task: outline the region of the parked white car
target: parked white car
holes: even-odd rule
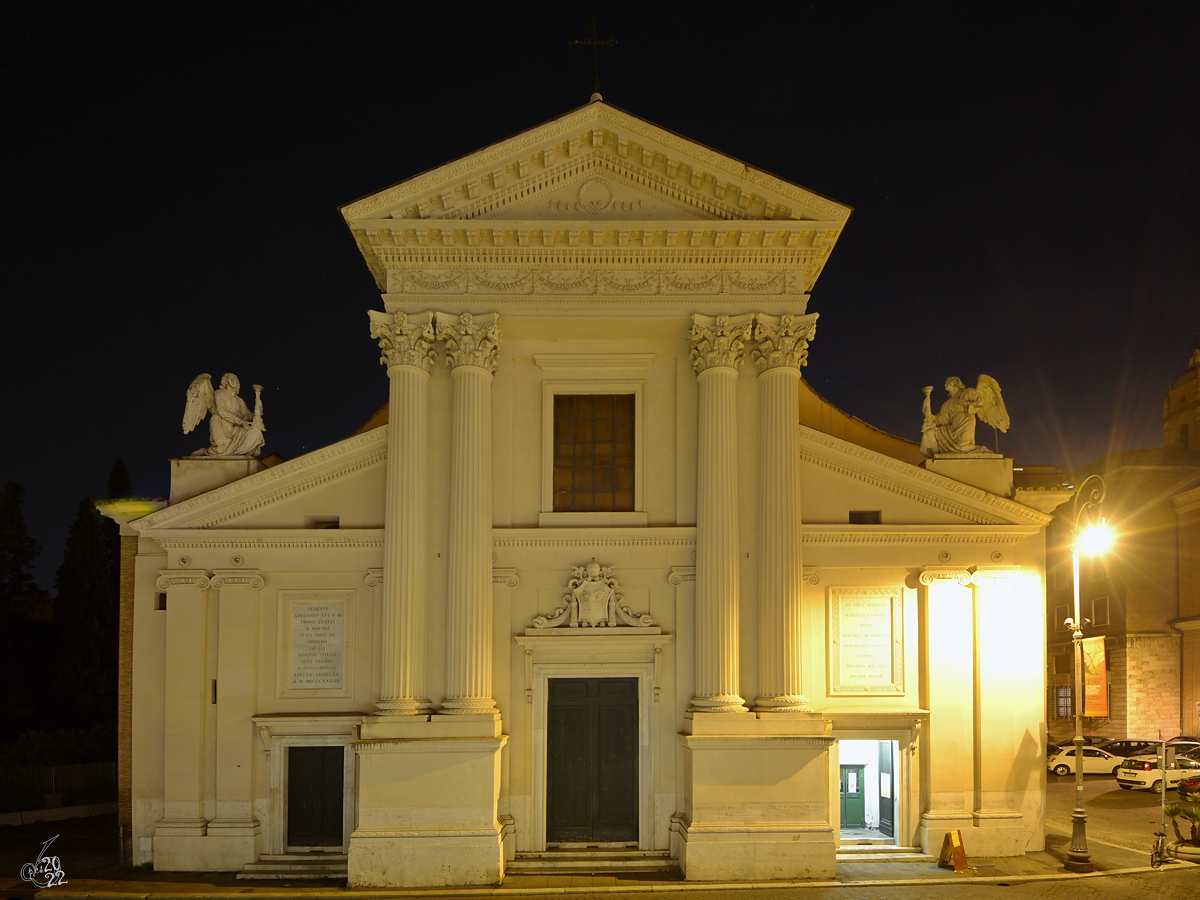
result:
[[[1122,789],[1148,789],[1160,794],[1164,789],[1164,773],[1158,766],[1157,757],[1153,755],[1140,755],[1125,759],[1117,773],[1117,782]],[[1200,769],[1200,762],[1183,756],[1177,756],[1175,767],[1166,770],[1165,787],[1176,788],[1184,773]]]
[[[1083,747],[1083,773],[1088,774],[1117,774],[1123,758],[1109,753],[1101,748]],[[1061,749],[1047,759],[1047,769],[1057,775],[1066,775],[1075,773],[1075,747]]]

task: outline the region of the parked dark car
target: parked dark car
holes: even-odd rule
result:
[[[1200,792],[1200,771],[1188,771],[1180,780],[1177,787],[1180,799],[1185,800],[1190,793]]]
[[[1127,757],[1140,753],[1151,752],[1158,746],[1160,742],[1149,740],[1122,739],[1112,741],[1102,745],[1105,751],[1116,756]]]

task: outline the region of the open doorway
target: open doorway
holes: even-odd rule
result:
[[[887,740],[840,740],[838,744],[840,768],[840,815],[842,843],[895,843],[898,798],[900,794],[898,778],[898,742]]]

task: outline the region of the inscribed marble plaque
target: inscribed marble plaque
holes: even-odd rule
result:
[[[829,694],[891,695],[904,694],[903,640],[903,589],[899,587],[830,587],[828,600]]]
[[[343,692],[346,688],[347,599],[344,592],[295,592],[285,599],[284,622],[288,632],[288,663],[284,685],[284,691],[324,691]]]

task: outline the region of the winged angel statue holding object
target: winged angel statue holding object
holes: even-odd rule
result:
[[[265,430],[262,417],[261,385],[252,385],[255,392],[255,406],[253,415],[239,396],[240,382],[235,375],[227,373],[221,379],[220,388],[214,391],[209,373],[203,373],[195,378],[187,390],[187,398],[183,420],[183,433],[190,434],[210,413],[210,447],[193,452],[192,457],[257,457],[263,447]]]
[[[980,374],[976,388],[967,388],[958,377],[949,377],[944,384],[949,396],[935,415],[931,409],[930,398],[933,386],[923,387],[924,398],[923,407],[924,417],[920,447],[921,453],[928,458],[946,455],[953,456],[994,456],[990,450],[975,443],[976,418],[1004,433],[1009,429],[1010,421],[998,383],[990,376]]]

